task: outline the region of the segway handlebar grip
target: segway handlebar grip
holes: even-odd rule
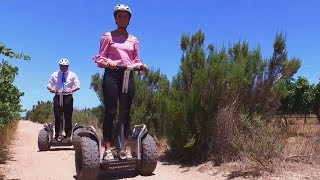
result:
[[[117,69],[122,70],[127,70],[136,71],[140,71],[141,70],[140,67],[135,66],[137,67],[130,65],[117,65]],[[110,65],[111,64],[107,64],[107,68],[110,68],[111,70]]]

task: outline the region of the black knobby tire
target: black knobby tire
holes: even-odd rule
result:
[[[38,145],[39,151],[46,151],[50,150],[49,137],[49,131],[47,131],[47,130],[43,128],[44,129],[41,129],[38,135]]]
[[[99,172],[100,165],[99,152],[100,154],[99,149],[98,142],[88,137],[81,137],[80,144],[80,148],[76,147],[75,150],[75,162],[77,175],[77,179],[82,180],[96,180]]]
[[[157,149],[156,144],[152,136],[148,134],[147,135],[143,140],[142,138],[142,145],[141,143],[142,149],[142,160],[141,164],[138,168],[139,175],[140,174],[146,176],[151,175],[155,169],[157,164]]]
[[[74,149],[79,148],[80,148],[80,144],[81,138],[78,134],[81,130],[83,128],[80,128],[76,129],[73,133],[72,137],[72,141]]]

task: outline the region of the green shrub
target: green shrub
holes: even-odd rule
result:
[[[77,123],[81,125],[87,125],[85,126],[91,125],[98,129],[99,125],[99,121],[98,117],[91,112],[91,110],[90,110],[84,109],[86,110],[74,110],[73,113],[73,119],[72,117],[73,124]]]
[[[37,105],[34,105],[32,110],[28,111],[27,111],[26,115],[26,119],[30,120],[33,122],[37,122],[42,124],[48,122],[54,123],[53,105],[54,104],[50,101],[42,102],[44,101],[38,101]]]

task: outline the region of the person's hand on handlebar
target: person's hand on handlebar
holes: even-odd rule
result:
[[[139,66],[139,69],[143,71],[144,72],[148,71],[148,68],[146,64],[143,64]]]
[[[111,63],[106,63],[106,65],[104,65],[108,68],[113,69],[118,69],[119,67],[119,65],[118,64],[114,62],[109,62]],[[144,72],[148,71],[148,68],[146,64],[143,64],[135,66],[136,70],[140,70]],[[123,66],[124,65],[120,65],[121,69]],[[125,65],[124,67],[126,67]]]
[[[106,66],[111,69],[117,69],[117,63],[113,62],[109,62],[111,63],[107,63]]]
[[[50,92],[53,93],[57,93],[58,91],[54,89],[50,89]]]
[[[65,93],[62,91],[56,91],[57,96],[58,95],[63,94]]]
[[[68,91],[67,89],[65,93],[68,94],[72,93],[73,92],[72,89],[68,89]]]

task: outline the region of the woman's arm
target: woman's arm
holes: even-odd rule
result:
[[[95,56],[94,56],[93,60],[94,60],[98,67],[105,68],[106,66],[106,64],[110,63],[110,61],[107,57],[108,51],[109,50],[110,38],[107,32],[101,37],[100,41],[100,45],[99,54]]]

